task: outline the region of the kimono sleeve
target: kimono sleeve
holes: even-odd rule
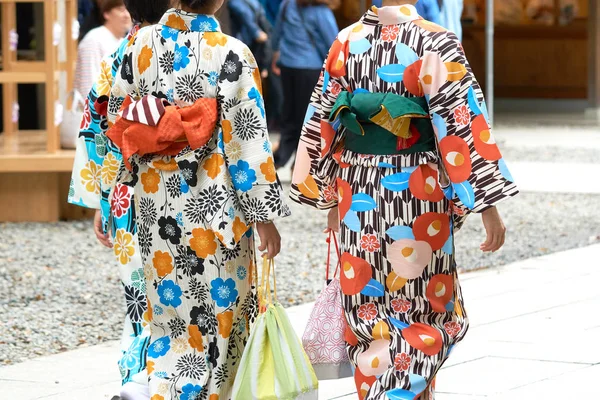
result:
[[[437,136],[439,152],[449,183],[445,190],[446,196],[454,202],[456,213],[465,215],[472,212],[479,213],[518,193],[516,186],[492,134],[485,102],[480,87],[473,74],[460,43],[454,33],[448,33],[448,41],[441,46],[445,51],[432,51],[424,53],[420,76],[425,95],[429,102],[430,116]]]
[[[95,103],[98,97],[97,92],[97,84],[94,85],[85,102],[85,106],[83,118],[79,135],[76,144],[76,150],[68,199],[68,203],[84,207],[94,209],[101,209],[101,172],[106,152],[106,137],[104,134],[104,127],[106,124],[106,117],[97,112]]]
[[[265,109],[261,88],[261,76],[253,56],[248,48],[240,43],[239,48],[230,50],[225,58],[219,80],[218,93],[222,131],[219,143],[225,155],[225,161],[242,210],[249,224],[269,221],[290,215],[289,207],[284,202],[283,191],[277,176],[267,128]]]
[[[325,66],[311,97],[302,131],[300,142],[296,155],[296,161],[290,197],[293,201],[323,210],[332,208],[337,206],[337,185],[336,181],[340,166],[334,158],[343,140],[343,132],[336,128],[336,123],[330,123],[330,115],[339,94],[346,86],[343,76],[334,76],[329,72],[328,61]]]

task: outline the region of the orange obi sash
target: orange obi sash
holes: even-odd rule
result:
[[[200,148],[208,143],[212,137],[218,121],[218,109],[217,98],[206,98],[198,99],[192,106],[181,108],[171,105],[164,100],[151,96],[146,96],[134,103],[128,98],[123,106],[122,111],[114,124],[106,134],[121,150],[125,166],[131,171],[130,157],[136,154],[142,156],[148,154],[153,154],[175,156],[188,146],[195,150]]]

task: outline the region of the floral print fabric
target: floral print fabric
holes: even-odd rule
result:
[[[215,17],[187,13],[173,9],[165,14],[158,25],[142,29],[126,51],[108,105],[109,120],[114,123],[126,98],[136,101],[149,94],[182,108],[189,107],[202,98],[216,98],[219,106],[218,126],[208,144],[196,150],[185,148],[178,156],[134,155],[131,159],[132,170],[119,167],[118,182],[136,187],[136,216],[139,226],[139,244],[143,260],[147,288],[148,310],[146,317],[151,323],[152,339],[148,353],[150,389],[153,400],[229,399],[234,376],[248,336],[248,328],[257,313],[256,297],[250,285],[254,260],[252,224],[286,216],[289,212],[276,176],[266,125],[266,118],[260,83],[260,75],[251,52],[240,42],[221,33]]]
[[[372,8],[360,21],[341,32],[332,46],[321,77],[312,97],[299,147],[292,187],[292,200],[322,209],[338,206],[341,220],[342,258],[341,286],[347,323],[346,340],[351,360],[356,367],[355,380],[360,399],[368,400],[434,398],[435,377],[453,348],[464,336],[468,328],[457,272],[454,250],[454,234],[469,213],[481,212],[518,193],[491,133],[483,97],[458,40],[454,34],[420,17],[412,5]],[[426,97],[437,142],[437,151],[393,156],[378,156],[354,153],[344,148],[345,131],[338,121],[328,122],[337,97],[343,90],[353,93],[394,93],[409,97]]]
[[[120,151],[105,135],[108,128],[106,111],[113,80],[122,61],[126,47],[140,28],[135,27],[121,44],[116,52],[103,60],[101,66],[101,73],[89,94],[85,104],[85,110],[77,143],[68,202],[83,207],[101,210],[104,231],[112,234],[115,255],[119,266],[119,272],[124,289],[127,314],[121,344],[123,355],[118,365],[122,376],[123,384],[131,381],[147,385],[146,354],[150,336],[149,324],[142,317],[146,309],[146,295],[142,261],[138,246],[134,207],[135,198],[132,187],[121,184],[114,186],[122,157]]]

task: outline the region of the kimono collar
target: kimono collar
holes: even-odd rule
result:
[[[415,6],[408,4],[407,5],[397,6],[390,6],[378,8],[374,6],[364,15],[363,22],[372,24],[391,25],[396,25],[414,21],[422,18],[418,13]]]
[[[180,31],[205,32],[220,32],[221,28],[219,23],[215,16],[191,13],[186,12],[182,10],[172,8],[167,11],[160,20],[159,24]]]

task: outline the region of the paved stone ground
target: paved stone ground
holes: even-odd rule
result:
[[[92,235],[90,221],[52,224],[0,224],[0,313],[3,317],[0,326],[0,364],[12,364],[38,356],[62,352],[119,338],[124,312],[120,286],[112,253],[97,245]],[[593,129],[544,128],[537,129],[513,127],[496,130],[496,136],[504,150],[511,169],[523,191],[520,196],[500,206],[509,230],[508,242],[502,251],[493,255],[482,255],[477,248],[485,236],[478,216],[473,216],[457,236],[458,262],[462,270],[492,268],[533,257],[588,245],[600,235],[600,167],[600,135]],[[282,302],[288,307],[313,301],[321,288],[326,247],[320,232],[326,218],[322,212],[293,205],[294,216],[279,223],[285,246],[278,262]]]
[[[496,270],[488,270],[464,274],[461,279],[471,328],[464,342],[458,345],[449,361],[438,375],[438,400],[529,400],[598,399],[595,382],[600,375],[600,347],[595,345],[600,334],[600,292],[596,289],[599,278],[600,244],[590,247],[558,253],[515,263]],[[3,395],[12,400],[81,400],[109,400],[119,389],[119,379],[115,361],[119,348],[115,341],[104,344],[0,368],[0,385]],[[321,382],[320,399],[357,400],[352,379]],[[297,332],[301,334],[311,311],[311,304],[292,308],[287,310]]]

